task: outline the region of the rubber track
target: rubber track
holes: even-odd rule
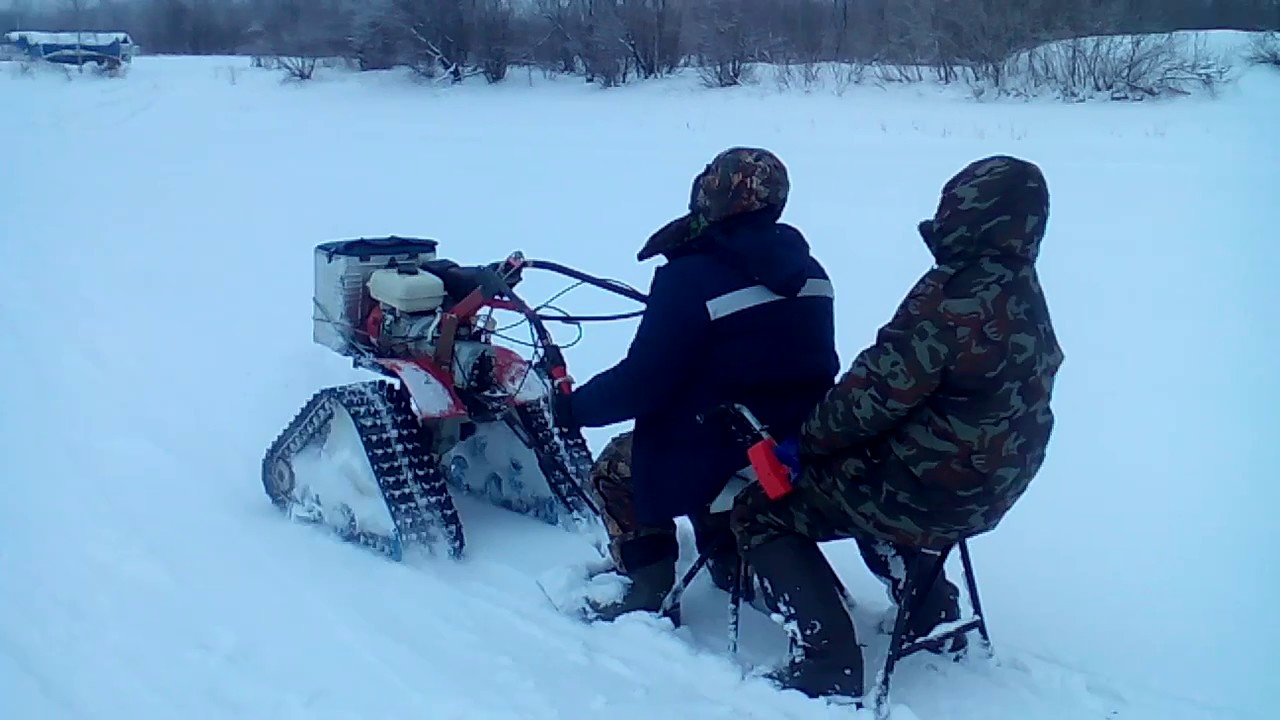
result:
[[[283,510],[289,511],[295,499],[278,495],[270,478],[276,460],[282,457],[290,460],[324,430],[339,409],[345,411],[354,421],[370,465],[397,530],[396,538],[338,528],[337,532],[346,540],[368,547],[399,560],[404,547],[414,545],[433,548],[443,541],[451,558],[462,557],[465,543],[461,522],[438,462],[429,452],[429,437],[413,412],[408,394],[394,383],[379,380],[324,389],[314,394],[270,447],[263,461],[263,484],[273,502]]]
[[[592,461],[591,454],[580,431],[567,432],[550,424],[548,413],[548,402],[542,401],[521,406],[517,411],[518,422],[511,425],[519,437],[528,437],[528,443],[538,459],[540,468],[549,488],[569,514],[576,526],[595,525],[600,522],[599,502],[590,484]]]

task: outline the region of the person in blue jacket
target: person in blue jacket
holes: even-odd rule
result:
[[[760,148],[734,147],[719,153],[693,181],[688,213],[657,230],[637,256],[641,262],[661,254],[669,261],[654,272],[647,307],[625,358],[557,401],[552,413],[564,427],[600,427],[633,419],[634,429],[612,440],[596,460],[592,478],[611,538],[611,553],[618,573],[631,581],[621,601],[592,605],[595,619],[611,619],[636,610],[655,612],[674,583],[678,550],[674,518],[689,516],[700,552],[719,547],[711,562],[715,583],[727,590],[737,573],[738,555],[724,514],[712,514],[709,507],[735,474],[749,466],[744,447],[723,428],[703,416],[730,402],[746,405],[777,438],[794,435],[807,415],[831,387],[840,367],[835,344],[832,282],[799,230],[779,221],[791,190],[787,170],[777,155]]]

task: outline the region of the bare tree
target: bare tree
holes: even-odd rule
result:
[[[1280,32],[1273,32],[1255,37],[1251,43],[1247,59],[1256,64],[1265,64],[1280,68]]]
[[[338,0],[256,0],[261,19],[246,31],[245,49],[259,58],[271,58],[273,64],[285,70],[289,77],[299,80],[308,80],[312,78],[319,62],[323,58],[348,55],[351,50],[353,15],[349,8]]]
[[[349,52],[361,70],[385,70],[395,67],[406,60],[406,35],[397,15],[393,0],[353,0],[352,29]]]
[[[463,0],[391,0],[396,23],[402,28],[404,40],[404,62],[424,77],[433,78],[442,73],[453,83],[461,83],[467,71],[468,29],[464,20]]]
[[[621,24],[621,42],[629,52],[639,75],[644,78],[658,77],[670,73],[679,66],[682,58],[680,43],[680,33],[683,15],[677,0],[620,0],[615,9]]]
[[[660,77],[692,64],[707,85],[728,86],[750,82],[756,65],[774,64],[780,84],[814,85],[829,62],[841,90],[872,68],[879,80],[962,82],[1003,92],[1057,87],[1064,92],[1103,92],[1092,88],[1133,86],[1119,94],[1144,94],[1138,87],[1193,87],[1215,77],[1194,51],[1178,72],[1156,60],[1165,45],[1152,39],[1125,45],[1104,38],[1137,34],[1159,39],[1174,30],[1223,27],[1280,30],[1280,0],[904,0],[58,0],[49,4],[18,0],[0,18],[12,25],[74,27],[79,30],[126,30],[152,51],[183,54],[246,53],[278,65],[276,57],[313,58],[340,54],[364,71],[406,66],[427,77],[458,83],[473,75],[499,83],[513,63],[533,64],[548,73],[578,74],[607,88],[638,78]],[[1253,57],[1264,58],[1277,41],[1261,39]],[[296,77],[315,71],[309,62],[291,62]],[[1154,74],[1169,80],[1153,84],[1136,79]]]
[[[538,0],[535,8],[536,20],[530,24],[535,36],[531,43],[530,53],[532,60],[552,72],[573,73],[580,69],[580,58],[583,46],[580,25],[577,21],[576,8],[572,0]]]
[[[1212,90],[1225,80],[1231,66],[1224,59],[1208,52],[1202,43],[1173,34],[1151,35],[1109,35],[1073,38],[1038,47],[1010,58],[997,91],[1027,94],[1048,90],[1065,99],[1076,100],[1097,96],[1120,100],[1136,100],[1173,94],[1185,94],[1198,89]]]
[[[1012,55],[1039,45],[1052,34],[1042,27],[1038,27],[1031,19],[1044,10],[1040,0],[1024,0],[1025,4],[1017,5],[1000,0],[960,0],[935,7],[933,18],[935,36],[939,38],[932,60],[940,80],[948,82],[958,79],[957,67],[966,71],[971,82],[1001,85],[1007,59]]]
[[[471,29],[475,57],[485,78],[491,83],[496,83],[504,79],[511,61],[511,55],[516,43],[513,27],[514,12],[508,0],[473,0],[466,20]]]
[[[693,53],[696,58],[700,75],[705,85],[713,87],[727,87],[744,84],[753,80],[749,64],[760,55],[761,44],[750,12],[760,0],[707,0],[690,16]]]
[[[581,38],[580,55],[588,80],[596,82],[605,87],[613,87],[627,82],[632,70],[632,52],[627,40],[627,31],[616,0],[579,0],[579,14],[580,29],[577,36]]]

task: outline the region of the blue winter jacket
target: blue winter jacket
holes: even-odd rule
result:
[[[578,424],[591,428],[634,419],[632,470],[637,520],[647,526],[706,509],[734,474],[749,465],[744,449],[735,445],[723,428],[700,422],[698,416],[730,401],[744,404],[780,439],[793,434],[831,386],[840,367],[834,340],[833,288],[826,271],[811,255],[801,232],[768,216],[738,217],[712,226],[693,244],[667,253],[669,262],[656,270],[650,288],[648,305],[627,354],[618,364],[594,377],[573,393],[571,411]]]

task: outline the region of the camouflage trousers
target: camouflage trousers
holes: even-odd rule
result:
[[[592,466],[591,481],[599,503],[603,521],[610,539],[610,554],[618,570],[624,572],[657,560],[675,560],[678,550],[675,520],[657,525],[643,525],[637,521],[634,509],[634,494],[631,469],[632,432],[625,432],[610,440]],[[727,512],[713,514],[708,512],[690,516],[698,551],[702,553],[715,546],[724,546],[729,554],[734,550]]]
[[[754,548],[786,535],[800,535],[816,542],[826,542],[851,539],[855,541],[868,568],[888,586],[897,600],[908,569],[920,553],[920,545],[914,541],[918,534],[899,530],[880,521],[885,507],[893,504],[885,498],[886,474],[911,471],[893,457],[846,458],[839,465],[807,467],[789,494],[777,500],[771,500],[759,485],[748,486],[736,497],[731,513],[730,524],[741,552],[748,553]]]

